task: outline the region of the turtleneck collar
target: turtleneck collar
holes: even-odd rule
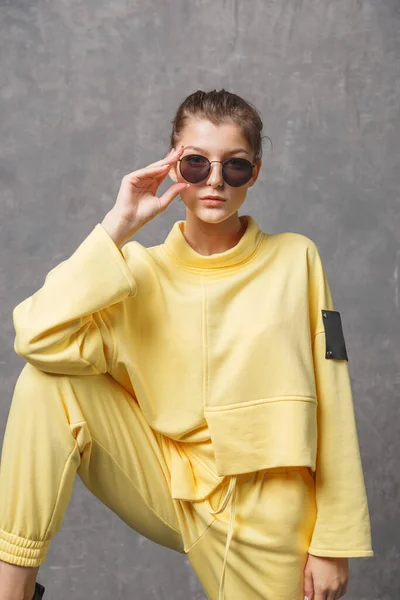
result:
[[[236,245],[229,249],[220,253],[216,253],[209,255],[202,255],[192,248],[186,239],[183,233],[186,221],[182,220],[176,221],[173,226],[164,242],[163,246],[167,253],[171,255],[174,260],[187,267],[204,269],[211,268],[218,268],[237,264],[247,259],[253,254],[260,244],[263,238],[266,234],[261,230],[253,217],[249,215],[242,215],[238,217],[242,223],[247,223],[246,229],[239,241]]]

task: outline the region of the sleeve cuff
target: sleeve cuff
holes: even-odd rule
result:
[[[319,550],[311,547],[308,549],[308,553],[316,556],[323,557],[370,557],[375,555],[373,549],[357,550],[358,549],[350,550]]]
[[[103,239],[104,243],[108,246],[112,255],[119,267],[121,271],[129,283],[131,290],[130,296],[136,295],[137,291],[137,284],[134,277],[132,273],[128,267],[123,253],[121,249],[116,245],[114,241],[109,234],[102,225],[100,222],[95,227],[93,231],[94,232]]]

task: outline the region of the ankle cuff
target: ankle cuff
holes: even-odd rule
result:
[[[38,567],[44,562],[50,545],[50,540],[44,541],[32,540],[8,533],[0,529],[0,560],[16,565],[28,567]]]

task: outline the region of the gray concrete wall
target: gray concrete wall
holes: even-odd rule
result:
[[[24,363],[13,351],[12,308],[42,285],[46,273],[74,250],[113,205],[123,174],[162,158],[167,150],[171,120],[179,102],[191,91],[224,87],[244,96],[259,108],[275,149],[272,157],[268,140],[264,144],[264,164],[257,185],[251,189],[240,213],[251,213],[266,232],[295,231],[309,235],[319,245],[346,333],[361,449],[371,513],[375,558],[350,560],[349,600],[394,600],[400,596],[399,491],[399,403],[400,127],[400,12],[398,0],[257,0],[137,1],[71,0],[62,2],[3,0],[0,5],[0,153],[0,212],[1,373],[0,420],[3,435],[14,384]],[[138,598],[142,600],[201,599],[205,596],[186,559],[133,533],[85,489],[78,478],[61,532],[54,541],[38,579],[47,586],[49,598],[83,600],[89,598]],[[185,218],[184,205],[176,200],[166,211],[137,234],[136,239],[147,246],[162,242],[175,220]]]

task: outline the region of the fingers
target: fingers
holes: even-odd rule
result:
[[[140,178],[138,179],[151,178],[155,178],[159,177],[165,173],[167,173],[170,167],[171,166],[167,164],[165,165],[153,166],[149,166],[138,170],[128,174],[127,176],[129,179]]]
[[[184,146],[183,144],[176,148],[171,150],[167,155],[165,158],[155,162],[148,166],[154,166],[166,164],[171,164],[177,160],[183,152]]]
[[[151,164],[144,168],[140,169],[128,174],[128,178],[137,177],[141,178],[150,176],[157,177],[168,172],[168,170],[173,163],[176,162],[182,153],[184,146],[182,145],[177,148],[178,149],[173,149],[167,154],[166,158]]]

